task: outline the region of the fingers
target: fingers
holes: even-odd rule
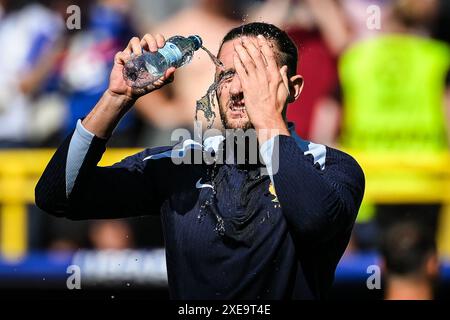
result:
[[[268,41],[262,35],[258,35],[257,37],[258,43],[261,49],[261,51],[265,58],[269,72],[274,72],[276,69],[278,72],[278,67],[275,56],[274,51],[269,45]]]
[[[165,73],[164,75],[154,82],[147,87],[147,90],[152,90],[160,88],[165,85],[170,83],[173,82],[174,78],[174,74],[176,69],[175,67],[170,67]]]
[[[167,79],[171,77],[173,77],[174,74],[176,69],[175,67],[169,67],[171,68],[167,69],[163,77],[163,78]]]
[[[131,54],[139,55],[142,54],[142,49],[139,38],[137,37],[133,37],[130,41],[128,46],[127,48],[131,49]]]
[[[241,43],[241,38],[236,38],[238,39],[233,40],[234,49],[240,60],[242,66],[243,66],[247,73],[252,73],[255,71],[256,67],[255,63],[247,51],[243,46]]]
[[[248,74],[254,74],[259,78],[265,78],[275,74],[278,75],[279,71],[274,51],[270,46],[268,41],[261,35],[257,39],[253,40],[245,36],[235,39],[233,43],[235,51],[239,58],[241,63]]]
[[[238,54],[234,52],[233,56],[233,60],[235,69],[237,74],[241,80],[241,81],[245,81],[247,78],[247,73],[243,64]]]
[[[158,48],[160,48],[164,47],[166,41],[165,40],[164,36],[160,34],[156,34],[155,37],[157,44]]]
[[[134,55],[138,55],[142,54],[142,47],[141,47],[139,38],[135,37],[133,37],[129,42],[127,46],[123,51],[116,53],[115,57],[114,58],[114,63],[120,64],[124,65],[130,58],[130,57]]]
[[[158,48],[156,40],[152,35],[148,34],[144,35],[140,42],[140,44],[144,49],[149,51],[152,52],[156,52]]]
[[[259,46],[257,47],[254,42],[244,35],[242,38],[243,39],[242,43],[244,47],[247,51],[250,56],[258,69],[265,70],[266,68],[266,64],[263,59]]]
[[[128,61],[130,57],[130,53],[125,50],[117,53],[114,58],[114,63],[118,64],[122,64],[123,65]]]
[[[167,69],[165,73],[162,77],[157,80],[157,83],[161,86],[169,83],[173,81],[174,79],[174,75],[176,68],[174,67],[169,67],[171,68]]]
[[[161,34],[157,34],[153,36],[149,34],[145,34],[141,40],[137,37],[133,37],[129,42],[126,48],[121,52],[117,53],[114,59],[115,63],[123,64],[130,59],[131,56],[138,55],[142,54],[142,48],[152,52],[156,52],[160,48],[162,48],[165,44],[165,38]]]
[[[157,34],[153,36],[149,34],[145,34],[142,39],[140,43],[143,48],[151,52],[155,52],[160,48],[162,48],[165,44],[165,39],[161,34]]]
[[[156,52],[160,48],[162,48],[165,44],[165,38],[161,34],[157,34],[153,36],[149,34],[145,34],[141,40],[137,37],[133,37],[129,42],[127,48],[123,52],[129,55],[138,55],[142,54],[142,48],[152,52]]]

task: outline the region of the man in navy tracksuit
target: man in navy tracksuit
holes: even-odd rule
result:
[[[236,155],[224,147],[226,141],[222,136],[210,137],[202,142],[188,141],[177,146],[148,149],[109,167],[97,167],[109,137],[120,119],[131,107],[137,98],[161,87],[173,79],[174,68],[170,68],[161,79],[144,89],[130,88],[122,78],[123,64],[132,53],[139,54],[143,48],[154,52],[166,42],[161,35],[145,35],[142,40],[133,37],[126,49],[116,55],[108,89],[89,115],[77,124],[76,129],[57,150],[36,187],[36,202],[39,207],[54,215],[71,219],[97,219],[160,214],[163,222],[170,293],[173,299],[304,299],[324,298],[331,286],[336,266],[347,245],[364,192],[364,175],[356,160],[343,152],[302,140],[285,118],[287,104],[299,96],[303,82],[301,76],[295,74],[297,62],[297,49],[285,33],[274,26],[263,23],[251,23],[232,30],[225,37],[218,56],[225,66],[217,69],[216,78],[219,84],[217,94],[222,122],[226,129],[242,129],[255,132],[262,161],[250,162],[247,152],[243,162],[230,161],[195,164],[177,162],[175,158],[186,157],[195,152],[225,155],[225,159],[236,159]],[[261,174],[266,167],[269,175]],[[233,151],[237,143],[232,141]]]

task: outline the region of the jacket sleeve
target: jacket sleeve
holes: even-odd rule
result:
[[[263,156],[265,163],[269,162],[272,181],[284,215],[288,223],[298,238],[305,239],[317,243],[328,241],[334,237],[337,233],[348,232],[352,227],[356,218],[363,196],[365,184],[364,174],[357,162],[350,156],[340,151],[323,146],[324,153],[323,157],[324,163],[320,164],[316,162],[313,155],[303,151],[293,137],[280,135],[262,145],[261,149],[267,148],[271,149],[269,158]]]
[[[143,160],[153,153],[161,152],[161,149],[148,150],[125,159],[118,163],[108,167],[101,167],[97,166],[106,148],[106,140],[96,137],[85,129],[79,121],[73,134],[69,136],[57,150],[44,171],[35,189],[35,197],[36,205],[46,212],[59,217],[66,217],[73,220],[90,219],[116,218],[154,214],[158,214],[167,193],[164,183],[163,173],[170,169],[168,161],[162,161],[149,163]]]

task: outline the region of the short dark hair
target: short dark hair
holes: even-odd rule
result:
[[[432,232],[426,227],[415,222],[409,221],[402,221],[394,224],[387,229],[381,239],[381,252],[385,261],[387,271],[392,274],[405,276],[420,273],[426,262],[429,257],[436,252],[436,243]]]
[[[273,41],[277,45],[278,53],[278,62],[280,66],[287,65],[288,69],[288,75],[291,76],[296,74],[298,59],[298,51],[296,46],[287,33],[274,25],[268,23],[254,22],[253,23],[245,24],[230,30],[225,36],[219,49],[219,54],[224,43],[244,35],[247,36],[255,36],[262,35],[267,39]]]

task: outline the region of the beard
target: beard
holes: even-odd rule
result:
[[[227,115],[226,110],[220,105],[219,104],[219,108],[221,120],[222,124],[225,129],[241,129],[245,131],[248,129],[252,129],[254,128],[252,123],[248,120],[244,122],[239,122],[238,124],[234,123],[231,122]]]
[[[233,103],[233,99],[230,97],[226,104],[221,103],[218,96],[217,95],[217,99],[219,107],[219,111],[222,124],[225,129],[241,129],[245,131],[248,129],[254,129],[253,125],[250,121],[247,115],[247,119],[245,122],[241,121],[238,123],[233,123],[228,117],[227,112],[230,107]]]

